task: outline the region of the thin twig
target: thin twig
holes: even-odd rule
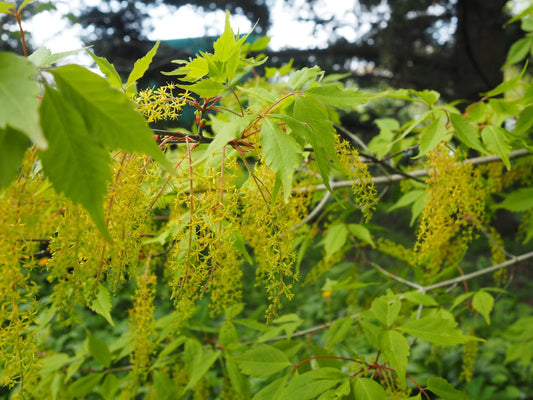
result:
[[[412,179],[427,176],[433,169],[420,169],[404,174],[395,174],[388,176],[384,176],[372,177],[373,184],[390,183],[401,181],[407,179]],[[501,161],[500,157],[496,155],[492,155],[488,156],[483,156],[465,160],[458,163],[458,164],[465,163],[469,163],[473,165],[478,165]],[[525,149],[512,151],[509,155],[509,159],[514,159],[526,156],[532,155],[532,153]],[[351,187],[355,182],[351,180],[345,181],[338,181],[331,184],[331,188],[334,189],[346,187]],[[323,184],[319,184],[311,187],[295,189],[295,191],[314,190],[325,190],[328,188]],[[355,184],[359,183],[356,179]]]

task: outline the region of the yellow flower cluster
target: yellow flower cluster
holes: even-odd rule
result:
[[[178,88],[172,83],[167,84],[156,89],[150,88],[141,91],[133,98],[138,107],[138,111],[144,115],[148,122],[156,122],[162,120],[177,120],[181,114],[183,108],[191,98],[187,91],[176,94],[173,92]]]
[[[443,264],[448,267],[459,261],[461,257],[449,247],[457,246],[464,249],[467,243],[471,241],[474,229],[478,229],[484,226],[485,218],[485,193],[479,172],[469,163],[459,162],[456,153],[452,154],[445,146],[441,146],[429,153],[426,167],[429,173],[427,181],[426,202],[419,228],[417,242],[415,246],[415,264],[422,267],[429,274],[438,272]]]
[[[337,155],[341,164],[349,177],[353,182],[352,189],[355,203],[360,209],[364,219],[368,223],[376,206],[378,199],[376,190],[370,174],[365,163],[364,163],[359,155],[358,151],[347,142],[340,139],[337,135],[336,139],[337,143]]]

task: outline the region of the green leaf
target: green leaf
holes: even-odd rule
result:
[[[96,387],[101,381],[105,374],[103,373],[92,373],[79,379],[70,384],[67,391],[67,395],[71,397],[83,398],[93,392]]]
[[[220,152],[227,143],[235,139],[239,139],[242,135],[245,129],[255,120],[255,116],[249,115],[242,117],[231,114],[227,115],[221,115],[216,117],[212,116],[211,121],[212,128],[215,135],[214,139],[207,148],[204,155],[201,160],[215,153]]]
[[[209,350],[204,352],[199,342],[194,339],[188,339],[185,343],[185,355],[186,365],[189,372],[189,380],[185,389],[185,391],[194,388],[200,379],[205,375],[212,365],[220,356],[220,351],[215,351]]]
[[[211,98],[219,95],[227,88],[221,83],[208,78],[199,81],[191,85],[178,85],[179,87],[190,91],[194,93],[203,98]]]
[[[482,131],[481,135],[483,142],[488,150],[499,156],[502,160],[507,169],[510,170],[511,166],[509,158],[509,155],[511,151],[511,146],[509,145],[509,141],[508,132],[504,128],[492,126],[486,126]]]
[[[40,0],[24,0],[20,6],[19,6],[18,10],[19,12],[23,10],[27,5],[34,2],[38,1]]]
[[[348,228],[351,234],[352,234],[357,238],[371,245],[372,248],[375,248],[375,244],[372,238],[372,236],[369,230],[364,225],[358,224],[348,224]]]
[[[406,300],[407,300],[414,304],[428,306],[438,306],[438,304],[434,298],[427,294],[416,291],[411,291],[403,294]]]
[[[404,207],[409,205],[413,203],[419,198],[422,196],[425,196],[425,190],[411,190],[400,197],[397,202],[387,209],[387,212],[390,212],[396,209]]]
[[[85,49],[87,53],[88,53],[98,66],[101,72],[106,76],[109,83],[114,87],[120,89],[122,88],[122,81],[120,76],[116,70],[113,64],[112,64],[105,58],[96,56],[93,52],[88,49]]]
[[[102,396],[105,400],[111,400],[115,399],[115,395],[120,386],[120,382],[116,375],[111,373],[107,373],[105,377],[104,381],[103,381],[99,391]]]
[[[430,124],[423,128],[420,135],[419,148],[419,157],[434,149],[434,148],[446,138],[447,134],[445,118],[443,113],[439,112],[435,119]]]
[[[379,348],[379,339],[385,330],[380,326],[375,325],[363,319],[360,322],[366,337],[371,345],[376,348]]]
[[[96,297],[88,306],[91,310],[104,317],[110,324],[110,325],[115,326],[110,313],[112,306],[110,293],[109,293],[108,289],[101,284],[99,284],[97,290]]]
[[[285,387],[287,377],[283,376],[273,381],[264,387],[259,391],[255,394],[252,400],[266,400],[279,399],[283,390]]]
[[[371,311],[374,317],[382,323],[386,328],[390,328],[398,316],[401,308],[401,301],[397,297],[392,294],[387,295],[378,297],[373,300],[371,306]]]
[[[480,140],[480,137],[474,124],[471,120],[464,117],[461,114],[451,113],[450,112],[449,117],[453,127],[455,130],[455,136],[462,142],[469,147],[476,150],[481,153],[485,154],[487,152],[484,148]]]
[[[344,317],[336,320],[330,327],[328,331],[327,340],[327,346],[330,348],[343,341],[347,337],[351,330],[353,323],[353,319],[349,317]]]
[[[397,328],[398,330],[438,345],[449,346],[461,344],[473,339],[470,337],[465,336],[461,330],[456,328],[457,324],[455,321],[443,317],[437,313],[433,313],[417,320],[412,320]]]
[[[426,90],[420,91],[414,90],[410,90],[410,93],[418,97],[423,100],[423,102],[430,106],[434,104],[438,101],[440,97],[440,93],[436,91],[432,90]]]
[[[481,94],[485,97],[494,97],[509,91],[513,90],[520,82],[527,68],[527,61],[526,64],[522,70],[520,74],[500,84],[493,89],[487,92]]]
[[[15,54],[6,52],[0,52],[0,129],[5,129],[9,126],[14,129],[25,134],[39,148],[45,150],[48,145],[47,141],[41,130],[39,123],[39,100],[40,88],[38,83],[34,78],[39,72],[37,68],[28,60]]]
[[[49,140],[49,150],[39,152],[39,156],[42,162],[43,170],[57,192],[63,193],[75,203],[80,204],[88,211],[99,230],[109,239],[104,220],[103,200],[107,189],[107,185],[111,179],[111,174],[109,166],[110,160],[108,152],[90,135],[80,114],[60,93],[50,87],[46,87],[41,108],[41,120],[42,128]]]
[[[28,60],[29,60],[37,67],[45,67],[50,65],[66,57],[79,53],[83,49],[80,49],[52,54],[52,53],[48,48],[44,47],[39,47],[35,52],[28,56]]]
[[[356,400],[387,400],[388,396],[386,392],[382,386],[374,380],[364,377],[356,378],[354,385],[354,389],[353,393]]]
[[[256,377],[268,377],[292,365],[286,355],[280,350],[272,346],[263,344],[254,347],[235,359],[241,370],[244,374]]]
[[[5,2],[0,2],[0,13],[10,14],[16,11],[15,5],[13,3]]]
[[[220,37],[215,41],[213,45],[214,51],[214,57],[218,60],[225,62],[234,56],[234,51],[236,44],[235,36],[230,24],[230,13],[226,10],[225,22],[225,26],[224,31]]]
[[[338,108],[352,108],[359,105],[365,104],[373,96],[354,89],[349,89],[343,88],[341,83],[335,83],[311,88],[306,91],[307,94],[312,96],[323,103]]]
[[[290,135],[283,131],[278,125],[269,118],[265,118],[263,122],[259,139],[260,141],[267,165],[275,172],[277,177],[281,180],[284,191],[284,197],[286,202],[291,193],[294,173],[301,163],[302,146]]]
[[[493,296],[489,293],[485,291],[480,291],[475,293],[472,300],[472,304],[473,308],[481,314],[485,319],[488,325],[490,325],[490,312],[492,311],[494,304],[494,300]]]
[[[513,43],[508,52],[507,57],[502,69],[508,66],[519,62],[523,60],[529,53],[531,49],[533,42],[533,37],[525,37]]]
[[[172,61],[175,63],[184,64],[183,66],[169,72],[162,71],[162,74],[169,76],[178,75],[185,75],[180,79],[190,82],[194,82],[199,79],[205,77],[209,72],[209,66],[207,61],[204,57],[198,56],[193,59],[189,61]]]
[[[348,235],[348,229],[346,224],[341,223],[337,223],[329,227],[328,231],[323,241],[326,259],[328,259],[345,245]]]
[[[226,358],[226,370],[231,383],[232,388],[243,398],[249,399],[251,390],[250,387],[250,380],[241,373],[236,363]]]
[[[293,119],[287,117],[286,122],[294,133],[306,139],[312,146],[321,177],[327,189],[331,191],[329,180],[329,173],[331,168],[339,167],[339,164],[335,148],[335,130],[330,120],[326,109],[322,104],[312,97],[299,95],[295,97],[293,113]]]
[[[530,105],[521,111],[516,122],[516,125],[512,133],[516,135],[521,135],[530,131],[533,124],[533,105]]]
[[[495,208],[503,208],[509,210],[513,212],[521,212],[526,211],[533,208],[533,188],[520,188],[507,195],[503,201],[495,206]]]
[[[384,358],[396,372],[400,383],[401,389],[405,389],[406,385],[406,368],[410,351],[410,347],[405,337],[396,331],[392,330],[387,330],[380,336],[380,349]]]
[[[300,90],[303,86],[312,81],[319,79],[323,76],[323,71],[317,66],[310,67],[312,68],[305,67],[292,73],[289,78],[288,85],[295,91]]]
[[[18,175],[19,169],[29,146],[29,141],[26,135],[8,126],[2,130],[0,127],[0,189],[7,187]]]
[[[174,173],[173,168],[152,138],[152,133],[143,117],[135,109],[134,103],[123,93],[111,87],[105,79],[77,65],[67,65],[51,71],[59,88],[67,100],[76,107],[84,119],[90,133],[112,148],[119,148],[127,152],[143,153],[157,161],[170,172]]]
[[[89,352],[99,364],[105,368],[109,368],[111,361],[111,354],[109,348],[105,342],[99,339],[94,336],[88,331],[88,348]]]
[[[136,61],[134,65],[133,69],[129,75],[126,83],[126,87],[128,87],[139,80],[139,79],[143,77],[148,68],[152,61],[152,60],[156,53],[159,46],[160,41],[157,41],[150,51],[144,56]]]
[[[312,370],[292,378],[289,384],[282,393],[278,400],[295,400],[293,399],[304,400],[315,399],[317,396],[336,385],[346,380],[347,376],[338,369],[326,367]]]
[[[465,400],[469,399],[469,396],[462,392],[456,389],[445,379],[441,377],[430,377],[427,381],[427,389],[446,400]]]

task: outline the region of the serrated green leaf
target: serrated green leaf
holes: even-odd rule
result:
[[[372,248],[375,248],[375,244],[372,238],[372,236],[369,230],[364,225],[358,224],[348,224],[348,226],[349,232],[359,239],[366,243],[370,244]]]
[[[214,140],[208,146],[204,154],[204,158],[221,151],[224,146],[229,142],[242,136],[243,132],[256,117],[252,115],[249,115],[242,117],[231,114],[217,117],[211,117],[211,123],[213,131],[215,134]]]
[[[338,369],[334,368],[320,368],[318,369],[312,370],[292,378],[289,384],[282,393],[278,400],[294,400],[292,399],[305,400],[314,399],[327,390],[347,379],[347,376]]]
[[[105,342],[99,339],[94,336],[88,331],[88,348],[89,352],[99,364],[105,368],[109,368],[111,361],[111,354],[109,348]]]
[[[143,77],[148,68],[152,61],[152,60],[156,53],[160,43],[158,40],[149,52],[144,56],[136,61],[134,65],[133,69],[129,75],[126,83],[126,87],[127,87],[136,82]]]
[[[438,101],[440,97],[440,93],[436,91],[432,90],[424,90],[422,91],[412,90],[411,93],[416,96],[423,100],[426,104],[430,106],[434,104]]]
[[[112,373],[108,373],[105,377],[104,381],[103,381],[99,391],[102,396],[105,400],[111,400],[115,399],[116,392],[119,388],[120,382],[116,375]]]
[[[494,304],[494,300],[493,296],[489,293],[485,291],[480,291],[475,293],[472,300],[472,304],[473,308],[477,311],[483,316],[486,321],[489,326],[490,324],[490,312],[492,311]]]
[[[39,152],[39,156],[42,162],[43,170],[57,192],[63,193],[75,203],[80,204],[88,211],[99,230],[109,238],[104,219],[103,199],[107,190],[107,184],[111,181],[110,162],[109,153],[90,135],[81,116],[75,108],[54,89],[46,87],[41,107],[41,120],[42,128],[49,140],[49,150]]]
[[[0,13],[10,14],[16,11],[15,5],[13,3],[5,2],[0,2]]]
[[[275,380],[261,389],[261,390],[256,393],[252,399],[253,400],[266,400],[279,399],[283,390],[285,387],[286,379],[288,379],[284,376]]]
[[[215,41],[213,45],[214,51],[214,56],[216,59],[224,62],[229,60],[233,56],[236,43],[235,36],[230,24],[230,13],[226,9],[225,23],[225,27],[223,32],[221,36]]]
[[[435,119],[428,125],[422,129],[420,136],[419,145],[419,157],[434,149],[437,145],[446,139],[447,134],[445,118],[443,113],[439,112]]]
[[[450,310],[451,311],[460,304],[467,299],[473,296],[474,292],[467,292],[465,293],[464,293],[455,298],[454,302],[451,307]]]
[[[379,339],[384,331],[384,329],[380,326],[375,325],[365,320],[361,320],[360,323],[367,338],[370,344],[375,348],[379,348]]]
[[[513,43],[508,52],[506,60],[502,68],[503,69],[508,66],[519,62],[523,60],[529,53],[531,49],[533,42],[533,37],[524,37]]]
[[[462,344],[473,339],[470,337],[465,336],[461,330],[456,328],[457,324],[455,321],[442,317],[436,313],[415,320],[409,321],[403,325],[396,328],[398,330],[435,344],[446,346],[450,346],[458,344]]]
[[[0,128],[0,189],[7,187],[18,175],[20,167],[29,146],[29,139],[23,134],[7,125],[7,127],[3,129]]]
[[[35,52],[28,56],[28,60],[29,60],[37,67],[43,67],[48,66],[66,57],[79,53],[83,49],[80,49],[69,51],[57,53],[52,53],[48,48],[44,47],[39,47]]]
[[[455,130],[455,134],[458,139],[470,148],[474,149],[483,154],[486,154],[487,152],[484,148],[480,140],[480,137],[474,124],[471,120],[464,117],[461,114],[451,113],[450,112],[449,117],[453,127]]]
[[[493,126],[486,126],[482,131],[481,135],[483,142],[488,150],[499,156],[502,160],[507,169],[510,170],[511,166],[509,158],[509,155],[511,151],[511,146],[509,145],[509,141],[508,132],[504,128]]]
[[[243,354],[235,359],[241,370],[244,374],[256,377],[268,377],[292,365],[284,352],[272,346],[264,344],[261,344],[247,351]]]
[[[387,330],[380,336],[380,349],[384,358],[391,366],[395,370],[399,380],[401,388],[405,390],[406,384],[406,368],[408,361],[408,357],[410,353],[410,347],[405,337],[398,332],[393,330]]]
[[[395,296],[391,294],[386,295],[378,297],[373,300],[371,306],[371,311],[374,317],[383,324],[386,328],[390,328],[397,318],[399,314],[401,307],[401,301]]]
[[[382,386],[374,380],[364,377],[360,377],[355,379],[353,394],[357,400],[387,400],[388,396],[386,392]]]
[[[251,390],[250,380],[241,373],[236,363],[227,359],[226,362],[226,367],[227,373],[231,383],[231,387],[235,390],[235,392],[241,396],[242,398],[249,399]]]
[[[196,93],[199,97],[206,98],[211,98],[220,95],[226,88],[222,83],[214,81],[213,79],[207,78],[196,82],[191,85],[178,85],[179,87],[187,90],[191,92]]]
[[[34,2],[38,1],[40,0],[24,0],[20,6],[19,6],[18,10],[19,12],[23,10],[27,5]]]
[[[262,125],[259,139],[260,141],[267,165],[275,172],[277,177],[281,180],[284,191],[284,197],[286,202],[291,193],[294,173],[301,163],[302,146],[290,135],[283,131],[275,122],[268,118],[265,118]]]
[[[495,208],[503,208],[509,210],[513,212],[521,212],[526,211],[533,208],[533,188],[520,188],[508,194],[503,201],[495,206]]]
[[[328,231],[323,241],[326,259],[328,259],[334,254],[342,248],[346,242],[348,235],[348,229],[346,224],[338,223],[329,227]]]
[[[512,90],[517,87],[521,80],[527,68],[527,61],[526,64],[519,75],[512,78],[507,81],[503,82],[493,89],[487,92],[481,94],[485,97],[494,97],[504,93]]]
[[[416,291],[411,291],[403,294],[406,300],[407,300],[414,304],[428,306],[438,306],[438,304],[434,298],[427,294]]]
[[[293,119],[287,117],[286,121],[290,128],[298,135],[306,139],[313,147],[315,159],[319,169],[323,182],[327,189],[331,191],[329,180],[329,173],[331,168],[339,167],[339,163],[335,148],[335,130],[329,118],[327,111],[323,105],[314,98],[303,95],[303,96],[298,95],[294,100]]]
[[[67,100],[76,107],[84,119],[90,133],[112,149],[119,148],[127,152],[143,153],[151,157],[162,165],[169,173],[174,173],[173,168],[152,138],[152,133],[143,117],[135,109],[135,105],[124,93],[112,88],[106,80],[82,67],[75,65],[67,65],[51,71],[60,90]]]
[[[427,389],[446,400],[465,400],[469,399],[469,396],[462,392],[456,389],[445,379],[441,377],[430,377],[427,381]]]
[[[292,72],[289,78],[288,84],[294,91],[299,90],[305,85],[322,77],[324,73],[318,66],[314,66],[310,68],[306,67],[299,70]]]
[[[101,381],[105,374],[103,373],[92,373],[90,374],[78,379],[68,386],[67,395],[70,397],[82,398],[88,395],[93,392],[96,387]]]
[[[0,129],[5,129],[9,126],[14,129],[25,134],[40,149],[46,149],[48,145],[47,141],[41,130],[39,123],[39,100],[38,96],[41,90],[38,83],[34,78],[39,72],[37,68],[28,60],[15,54],[6,52],[0,52]]]
[[[312,96],[324,104],[339,108],[350,108],[367,103],[372,96],[355,89],[349,89],[343,88],[341,83],[335,83],[311,88],[306,91],[307,94]]]
[[[184,75],[181,79],[185,81],[194,82],[199,79],[207,75],[209,71],[209,67],[206,59],[200,56],[198,56],[188,62],[183,60],[184,65],[172,71],[166,72],[162,71],[162,74],[170,76],[175,75]]]
[[[517,135],[521,135],[530,131],[533,125],[533,105],[530,105],[522,110],[519,115],[516,124],[514,131],[513,129],[513,134]]]
[[[87,53],[88,53],[98,66],[101,72],[106,76],[109,83],[114,87],[120,89],[122,88],[122,81],[120,76],[116,70],[113,64],[110,63],[106,58],[97,56],[91,51],[89,49],[85,49]]]
[[[110,324],[110,325],[115,326],[110,313],[112,306],[110,293],[109,293],[108,289],[101,284],[99,284],[97,290],[95,298],[88,306],[91,310],[104,317]]]
[[[343,341],[347,337],[351,330],[353,323],[353,319],[349,317],[344,317],[336,320],[330,327],[328,331],[327,339],[327,343],[328,349]]]
[[[185,343],[185,360],[188,372],[189,372],[189,380],[184,390],[186,391],[194,388],[201,378],[205,375],[212,365],[220,356],[220,351],[214,351],[210,350],[204,351],[198,341],[194,339],[188,339]]]
[[[397,201],[397,202],[387,209],[387,212],[390,212],[396,209],[407,206],[413,203],[419,199],[420,197],[424,197],[425,195],[425,190],[416,189],[408,192],[401,196]]]

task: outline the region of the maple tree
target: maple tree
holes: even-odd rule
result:
[[[167,86],[137,90],[136,85],[157,52],[158,44],[135,64],[125,83],[109,61],[90,52],[103,76],[76,65],[54,66],[68,54],[53,54],[44,47],[27,56],[0,52],[0,269],[0,309],[3,322],[0,331],[0,382],[16,398],[195,398],[312,399],[467,398],[473,375],[475,358],[484,342],[483,329],[493,324],[491,317],[510,281],[506,270],[533,258],[526,247],[533,238],[531,128],[533,124],[532,87],[526,67],[517,68],[531,52],[532,42],[528,36],[511,46],[505,67],[510,77],[473,104],[442,103],[436,91],[400,89],[369,93],[343,83],[344,76],[327,76],[318,66],[296,70],[289,65],[272,69],[260,53],[268,43],[263,39],[252,42],[232,30],[227,16],[224,33],[215,41],[212,52],[202,52],[190,60],[179,60]],[[414,118],[404,121],[390,118],[375,120],[380,131],[367,145],[340,124],[340,113],[387,101],[402,101],[414,110]],[[431,376],[412,369],[424,344],[437,352],[460,348],[462,361],[453,386],[444,374]],[[505,364],[530,365],[532,355],[531,314],[513,320],[506,331]],[[512,254],[495,226],[499,209],[511,211],[521,222]],[[197,119],[189,130],[177,126],[183,107],[193,107]],[[27,0],[18,7],[0,1],[0,11],[19,19]],[[521,21],[523,30],[531,32],[532,7],[509,22]],[[394,237],[391,214],[406,222],[404,237]],[[148,125],[163,120],[176,126],[161,130]],[[480,256],[472,247],[482,244],[487,252]]]

